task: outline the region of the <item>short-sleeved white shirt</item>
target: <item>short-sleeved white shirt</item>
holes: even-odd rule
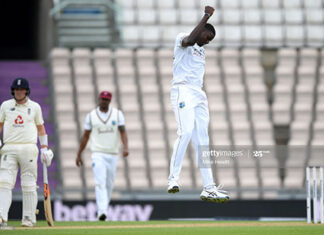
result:
[[[205,71],[205,48],[201,47],[196,44],[192,46],[182,47],[182,40],[190,34],[182,33],[177,35],[175,43],[174,51],[173,72],[173,76],[172,85],[181,85],[179,84],[189,85],[200,88],[202,88],[203,84],[203,78]]]
[[[107,120],[110,115],[110,114],[112,110],[110,107],[108,110],[108,112],[102,112],[98,106],[97,108],[97,112],[102,120]],[[125,124],[125,119],[123,114],[119,109],[118,112],[118,126],[124,126]],[[85,130],[89,130],[93,129],[91,127],[90,114],[89,112],[86,116],[85,120],[85,124],[84,126]]]
[[[41,108],[39,104],[29,99],[27,101],[25,104],[17,104],[15,99],[11,99],[2,103],[0,110],[0,122],[4,123],[3,130],[3,137],[4,143],[9,144],[36,144],[37,142],[38,131],[37,130],[37,125],[43,125],[44,123]]]

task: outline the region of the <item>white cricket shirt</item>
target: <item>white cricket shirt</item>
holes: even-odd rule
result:
[[[4,123],[3,130],[3,139],[5,144],[36,144],[37,142],[38,131],[37,130],[37,125],[43,125],[44,123],[41,108],[39,104],[29,99],[27,101],[25,104],[17,104],[15,99],[10,99],[2,103],[0,110],[0,122]]]
[[[121,111],[117,109],[113,108],[109,108],[108,112],[101,112],[99,107],[90,112],[86,117],[85,124],[85,130],[91,130],[90,138],[91,144],[91,152],[99,152],[111,154],[118,154],[120,145],[120,134],[117,126],[121,126],[125,125],[125,120],[123,115]]]
[[[173,76],[172,85],[187,85],[192,86],[198,88],[202,88],[203,84],[203,78],[205,70],[205,49],[195,44],[192,46],[182,47],[182,40],[190,34],[182,33],[177,35],[175,43],[174,51],[173,72]]]

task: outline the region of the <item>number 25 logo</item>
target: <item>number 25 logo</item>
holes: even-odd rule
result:
[[[261,157],[259,158],[263,157],[263,152],[261,151],[253,151],[253,156],[256,157]]]

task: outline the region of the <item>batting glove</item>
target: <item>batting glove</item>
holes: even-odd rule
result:
[[[52,150],[45,148],[41,148],[41,162],[46,164],[47,168],[48,167],[51,165],[52,158],[53,160],[54,155],[52,151]]]

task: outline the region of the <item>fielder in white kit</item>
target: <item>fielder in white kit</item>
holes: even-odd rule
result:
[[[22,226],[29,227],[33,227],[36,223],[36,210],[38,198],[37,195],[37,162],[38,158],[37,135],[41,146],[41,161],[49,166],[53,157],[53,152],[47,148],[48,142],[40,105],[28,98],[30,91],[29,82],[24,78],[16,78],[11,85],[11,93],[13,98],[2,103],[0,110],[0,134],[3,127],[3,139],[4,145],[1,150],[0,175],[0,217],[1,227],[7,227],[8,214],[12,199],[12,190],[15,185],[18,169],[20,166],[21,174],[21,185],[23,196],[23,207]]]
[[[216,33],[214,27],[206,22],[212,16],[214,9],[209,6],[205,6],[205,14],[199,23],[190,34],[181,33],[177,36],[174,49],[173,76],[171,92],[171,103],[176,118],[178,129],[177,131],[178,137],[174,144],[173,152],[170,164],[170,172],[168,186],[168,193],[174,193],[179,192],[179,186],[178,182],[183,160],[188,144],[192,139],[195,149],[196,157],[198,162],[200,157],[199,150],[199,146],[209,146],[209,140],[208,132],[209,118],[208,102],[205,92],[202,90],[205,67],[205,51],[202,46],[209,43],[214,38]],[[215,186],[215,185],[210,167],[200,167],[202,178],[204,188],[200,196],[202,200],[222,203],[228,201],[229,197],[226,192]]]
[[[92,165],[96,187],[95,185],[96,202],[98,210],[97,215],[99,220],[105,221],[107,217],[108,204],[109,205],[114,184],[115,174],[117,166],[118,155],[120,147],[120,140],[122,141],[123,147],[123,157],[127,157],[129,153],[128,150],[127,136],[125,126],[125,120],[123,114],[120,110],[110,107],[109,106],[112,96],[110,92],[106,91],[102,91],[99,96],[99,107],[93,110],[86,116],[85,125],[85,129],[76,160],[76,165],[80,167],[83,163],[81,157],[82,152],[86,146],[89,139],[91,139]]]

